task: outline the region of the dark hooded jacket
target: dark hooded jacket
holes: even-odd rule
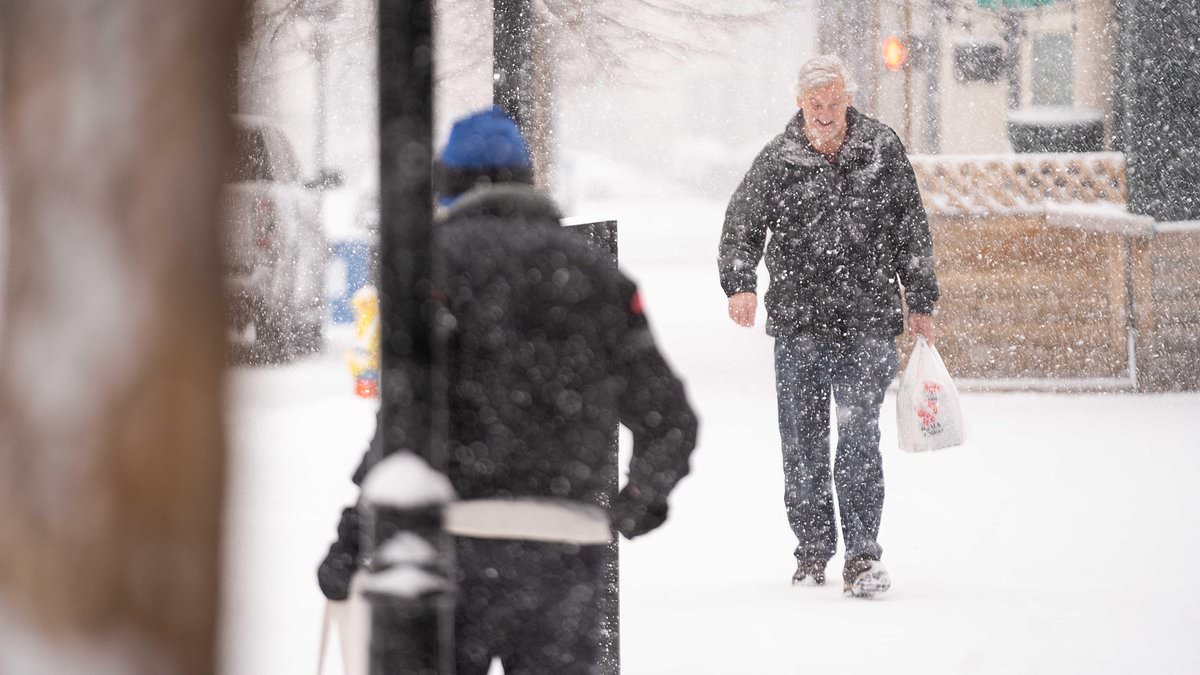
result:
[[[473,190],[457,200],[435,227],[435,241],[445,265],[440,290],[445,312],[437,323],[447,329],[449,428],[447,474],[461,499],[512,497],[562,498],[609,507],[610,480],[617,470],[610,442],[618,421],[631,431],[633,442],[627,487],[612,504],[615,524],[630,537],[653,528],[665,519],[667,495],[689,469],[689,458],[696,441],[697,422],[680,383],[656,347],[635,285],[581,235],[562,228],[555,204],[535,190],[519,184],[499,184]],[[319,570],[319,581],[327,598],[344,598],[358,555],[358,520],[355,508],[344,509],[337,539]],[[383,454],[378,426],[376,436],[353,478],[358,485]]]
[[[679,381],[656,348],[635,285],[583,237],[560,226],[558,212],[551,201],[526,185],[506,184],[475,190],[459,199],[446,214],[436,233],[445,262],[444,304],[454,323],[449,337],[450,414],[449,475],[461,499],[504,496],[545,496],[607,505],[605,475],[615,470],[609,440],[619,420],[633,433],[633,449],[628,478],[646,497],[662,500],[688,470],[688,459],[695,442],[697,423]]]
[[[803,133],[803,113],[797,113],[782,132],[764,147],[729,202],[720,241],[719,266],[722,286],[727,295],[756,290],[756,269],[765,249],[770,282],[764,301],[768,317],[767,331],[774,335],[805,333],[831,337],[888,336],[902,333],[904,323],[900,284],[910,311],[931,314],[939,293],[935,274],[930,232],[912,166],[897,135],[885,125],[849,107],[847,139],[832,163],[816,152]]]

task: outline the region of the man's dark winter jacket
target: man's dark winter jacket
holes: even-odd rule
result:
[[[808,333],[827,336],[898,335],[904,328],[898,279],[911,312],[930,314],[938,297],[929,229],[914,174],[900,139],[885,125],[849,107],[847,139],[832,163],[816,152],[803,134],[803,113],[797,113],[784,130],[761,151],[728,205],[720,243],[719,262],[722,286],[727,295],[756,290],[756,269],[765,247],[770,286],[764,301],[768,316],[768,332],[777,335]]]
[[[697,425],[680,384],[655,346],[635,285],[579,235],[561,227],[553,203],[528,187],[512,184],[471,192],[456,202],[437,232],[446,263],[445,304],[455,323],[449,346],[451,440],[449,474],[460,497],[537,496],[566,498],[598,504],[606,503],[604,469],[613,463],[608,441],[619,420],[634,436],[629,480],[645,495],[663,499],[687,470]]]
[[[635,285],[580,235],[561,228],[554,203],[526,185],[504,184],[475,190],[459,199],[436,227],[435,238],[445,264],[441,292],[447,315],[450,431],[447,474],[461,499],[516,496],[563,498],[607,506],[605,474],[615,470],[609,441],[618,421],[632,431],[633,445],[628,488],[613,506],[618,517],[628,516],[635,531],[651,529],[665,518],[667,494],[688,471],[688,459],[696,441],[697,422],[680,383],[656,348]],[[358,543],[354,510],[347,508],[338,534],[347,555],[337,556],[337,543],[320,572],[322,588],[348,581]],[[358,483],[381,454],[377,437],[354,478]]]

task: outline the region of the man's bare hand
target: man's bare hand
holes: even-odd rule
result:
[[[745,327],[751,327],[754,325],[757,301],[757,295],[753,292],[741,292],[730,296],[728,300],[728,310],[729,316],[737,325]]]
[[[918,335],[923,336],[930,345],[934,345],[936,334],[936,329],[932,315],[913,313],[908,314],[908,332],[914,336]]]

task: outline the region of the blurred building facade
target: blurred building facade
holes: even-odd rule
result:
[[[819,5],[820,51],[841,53],[858,81],[857,105],[896,128],[909,149],[933,230],[943,293],[938,316],[946,337],[938,343],[952,372],[982,381],[984,387],[1168,390],[1200,388],[1200,144],[1200,72],[1194,66],[1200,42],[1200,9],[1197,2],[1169,3],[1126,0],[849,0]]]
[[[238,54],[237,113],[268,117],[286,134],[297,153],[303,176],[308,179],[330,170],[342,176],[341,185],[322,192],[322,222],[327,232],[336,238],[350,234],[362,225],[363,211],[370,208],[378,180],[378,158],[376,65],[377,53],[375,2],[371,0],[257,0],[247,3],[247,16]]]
[[[843,3],[822,3],[820,12],[822,51],[840,53],[849,63],[860,85],[858,104],[899,131],[911,153],[929,154],[986,154],[1011,152],[1009,121],[1100,125],[1099,150],[1113,147],[1115,85],[1113,57],[1118,33],[1114,0],[1056,1],[1020,8],[991,0],[850,0]],[[883,45],[892,37],[907,51],[902,63],[886,63]]]

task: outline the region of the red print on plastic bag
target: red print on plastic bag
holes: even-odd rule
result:
[[[916,409],[916,413],[919,419],[922,433],[929,435],[939,434],[943,429],[937,419],[938,415],[939,394],[941,387],[937,382],[927,381],[923,384],[923,397],[922,406]]]

